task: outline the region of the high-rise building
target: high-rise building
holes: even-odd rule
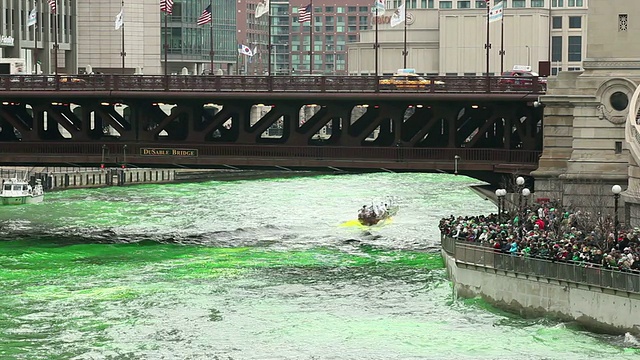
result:
[[[76,52],[77,34],[75,30],[76,16],[76,1],[67,1],[57,0],[55,14],[53,14],[48,0],[19,0],[9,1],[5,0],[0,2],[2,10],[0,14],[0,58],[4,59],[11,58],[24,60],[24,65],[21,72],[29,74],[36,73],[54,73],[56,70],[61,73],[74,73],[77,66],[76,60],[77,56]],[[34,23],[30,25],[28,15],[35,9]]]
[[[407,0],[407,21],[395,27],[390,27],[390,18],[401,2],[387,0],[387,11],[378,21],[378,71],[380,75],[389,74],[405,66],[403,54],[405,41],[408,52],[406,66],[422,74],[445,75],[481,75],[486,72],[487,14],[487,2],[483,0],[472,1],[466,0]],[[586,47],[587,0],[502,0],[504,4],[503,19],[489,23],[489,74],[496,75],[517,65],[531,66],[534,71],[539,71],[539,61],[551,61],[551,75],[559,71],[580,70]],[[362,33],[360,42],[349,46],[349,74],[375,74],[375,30],[371,30]],[[498,0],[492,4],[500,4]]]
[[[213,71],[220,70],[228,74],[236,65],[237,58],[236,23],[236,2],[232,0],[174,0],[172,14],[161,12],[158,0],[126,0],[118,2],[105,2],[101,0],[82,0],[78,6],[78,61],[81,71],[89,65],[94,72],[164,74],[165,58],[164,44],[166,44],[166,66],[168,74],[180,74],[185,68],[188,74],[208,73],[211,69],[211,46],[213,42]],[[212,22],[197,26],[197,19],[210,4],[212,8]],[[115,30],[115,16],[123,9],[124,26],[120,30]],[[122,47],[126,55],[122,66]]]

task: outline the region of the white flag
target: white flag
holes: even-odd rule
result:
[[[115,30],[117,30],[121,28],[124,24],[123,9],[121,9],[121,11],[116,15],[115,22]]]
[[[406,17],[406,15],[405,4],[403,3],[402,5],[397,8],[397,9],[391,17],[390,22],[390,27],[394,27],[405,21]]]
[[[269,13],[269,9],[270,3],[269,5],[269,0],[262,0],[256,7],[255,14],[255,18],[258,18],[264,15]]]
[[[505,1],[502,1],[490,9],[489,18],[489,22],[493,22],[498,21],[503,19],[503,17],[504,5]]]
[[[239,44],[238,47],[238,51],[239,53],[250,57],[253,56],[253,52],[252,51],[248,46],[241,44]]]
[[[30,12],[28,16],[27,23],[27,27],[29,27],[35,25],[37,22],[37,13],[36,8],[33,8]]]
[[[377,17],[382,17],[384,14],[386,10],[384,0],[375,0],[374,4],[372,7],[372,14]]]

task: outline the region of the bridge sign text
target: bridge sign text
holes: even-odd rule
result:
[[[169,156],[192,157],[198,157],[198,149],[184,149],[162,148],[140,148],[140,155],[147,156]]]

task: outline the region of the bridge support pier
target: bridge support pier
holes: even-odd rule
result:
[[[630,98],[637,85],[628,78],[617,78],[611,69],[604,68],[596,62],[585,61],[585,72],[562,72],[554,79],[550,79],[548,94],[539,98],[545,108],[543,153],[537,170],[531,173],[535,180],[536,196],[560,201],[563,205],[595,214],[613,214],[613,198],[610,187],[617,184],[626,189],[628,180],[629,147],[625,145],[625,123],[629,109],[627,104],[615,104],[615,96],[626,96]],[[629,216],[626,203],[630,198],[623,196],[621,200],[621,223],[625,223]]]

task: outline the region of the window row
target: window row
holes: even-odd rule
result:
[[[568,19],[569,24],[569,29],[581,29],[582,27],[582,17],[580,16],[569,16]],[[563,27],[563,17],[561,16],[553,16],[552,19],[552,28],[555,29],[562,29]]]
[[[571,62],[578,62],[582,61],[582,36],[568,36],[567,60]],[[551,57],[551,62],[563,62],[563,38],[560,36],[552,36]]]

